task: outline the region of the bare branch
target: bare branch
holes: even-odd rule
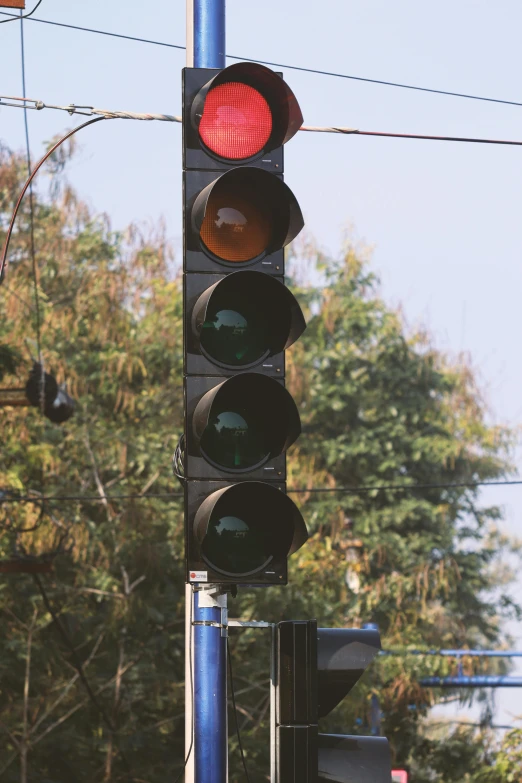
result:
[[[160,471],[158,470],[149,480],[144,486],[139,494],[144,495],[150,488],[160,476]]]
[[[18,756],[18,751],[14,752],[16,753],[13,753],[6,763],[0,770],[0,776],[3,775],[3,774]]]
[[[143,575],[138,578],[132,583],[131,584],[129,588],[129,594],[132,593],[135,588],[142,582],[146,579],[146,575]]]
[[[67,694],[79,678],[79,674],[77,672],[65,687],[62,692],[49,708],[30,729],[30,736],[35,733],[40,726],[63,700]],[[104,637],[104,632],[98,638],[89,656],[83,664],[84,672],[94,658]]]
[[[27,631],[28,630],[28,626],[10,610],[7,606],[3,606],[1,611],[3,611],[10,615],[22,628]]]
[[[19,752],[20,747],[20,743],[19,741],[5,724],[1,721],[0,722],[0,728],[1,728],[7,733],[11,740],[18,750]]]
[[[32,744],[33,746],[40,742],[43,738],[57,727],[63,723],[85,705],[89,703],[90,699],[86,697],[84,700],[76,705],[72,708],[60,718],[48,727],[37,737],[33,740]],[[116,674],[112,678],[94,692],[96,696],[112,686],[116,679]],[[121,677],[131,668],[139,662],[140,658],[138,658],[124,667],[121,673]]]
[[[87,428],[85,428],[85,433],[84,442],[89,455],[93,471],[93,474],[99,495],[106,510],[107,516],[110,522],[112,517],[112,513],[108,501],[104,487],[99,475],[94,454],[91,447],[90,440]]]
[[[115,592],[111,592],[93,588],[83,587],[77,587],[67,586],[67,589],[79,592],[91,593],[108,597],[122,599],[123,601],[126,597],[123,593]]]
[[[28,740],[29,736],[28,721],[28,711],[30,687],[31,664],[31,660],[33,633],[38,613],[38,609],[35,607],[31,623],[28,630],[26,662],[24,683],[23,696],[23,719],[22,737],[19,748],[21,772],[20,775],[21,783],[27,783],[27,757],[29,746]]]

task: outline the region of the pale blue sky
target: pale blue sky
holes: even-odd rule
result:
[[[285,177],[301,204],[308,229],[323,246],[334,251],[339,245],[343,228],[349,222],[358,237],[375,246],[374,264],[383,281],[383,294],[391,305],[402,305],[408,324],[428,327],[440,349],[469,353],[479,374],[493,420],[519,426],[522,416],[522,369],[520,354],[522,271],[520,217],[522,148],[302,134],[287,145]],[[227,0],[227,51],[231,54],[522,102],[519,78],[522,5],[514,0],[441,0],[435,5],[415,1],[353,0]],[[25,23],[28,96],[52,103],[73,103],[148,112],[180,113],[180,75],[185,52],[29,22]],[[181,133],[178,125],[116,121],[96,125],[79,135],[81,151],[71,171],[71,181],[91,205],[111,215],[117,228],[133,220],[166,218],[169,234],[179,247],[181,231]],[[522,139],[522,108],[427,94],[287,70],[284,75],[299,98],[307,125],[347,125],[368,130]],[[44,0],[35,17],[185,45],[185,0],[158,0],[154,4],[127,0],[79,2]],[[21,95],[19,22],[0,25],[0,94]],[[46,111],[29,113],[33,156],[40,153],[43,141],[76,123],[64,113]],[[521,535],[522,487],[483,491],[483,501],[505,505],[507,530]],[[23,112],[0,108],[0,138],[15,148],[22,147]],[[511,722],[510,713],[520,713],[520,691],[499,691],[497,722]],[[513,634],[522,642],[522,627],[512,627]],[[522,581],[516,590],[522,599]]]

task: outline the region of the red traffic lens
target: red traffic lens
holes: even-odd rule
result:
[[[272,114],[267,101],[259,91],[242,82],[229,82],[214,87],[207,94],[199,127],[199,135],[205,145],[213,152],[223,158],[234,160],[247,159],[262,151],[269,139],[272,132]]]

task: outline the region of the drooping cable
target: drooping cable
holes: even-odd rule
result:
[[[30,250],[32,265],[32,271],[34,291],[35,316],[38,359],[41,368],[39,394],[40,400],[40,407],[43,414],[45,403],[45,373],[44,364],[41,347],[41,322],[38,275],[36,263],[34,217],[34,196],[32,182],[32,171],[30,147],[28,120],[27,110],[24,104],[24,121],[26,148],[26,157],[28,176],[30,181],[29,190],[30,234]],[[22,88],[24,100],[26,96],[25,46],[24,37],[23,16],[21,14],[20,22],[21,62]]]
[[[250,780],[246,764],[241,738],[238,719],[235,696],[233,677],[232,661],[228,636],[227,638],[227,655],[229,667],[231,695],[236,726],[236,730],[240,752],[244,771],[247,783],[250,783]]]
[[[508,100],[472,94],[426,87],[415,85],[365,77],[289,64],[263,60],[234,55],[227,55],[227,59],[239,61],[257,62],[270,66],[325,76],[338,78],[385,86],[446,96],[520,107],[522,102]],[[106,36],[180,50],[186,50],[184,46],[107,31],[47,20],[31,18],[31,21]],[[1,15],[12,16],[6,12],[0,12]]]
[[[109,118],[104,117],[96,117],[78,126],[70,131],[51,147],[39,161],[31,173],[22,190],[16,203],[6,235],[0,263],[0,284],[4,281],[7,263],[7,255],[16,217],[25,194],[30,187],[35,176],[41,167],[45,162],[54,152],[58,147],[73,135],[82,129],[94,123],[104,120]]]
[[[192,649],[192,642],[193,632],[192,630],[194,594],[194,588],[192,587],[191,599],[190,602],[189,625],[190,629],[188,650],[189,660],[190,682],[190,690],[192,694],[192,713],[191,740],[184,764],[178,776],[173,783],[179,783],[184,773],[192,752],[194,741],[195,726],[194,721],[194,683],[192,661],[193,650]]]
[[[15,21],[19,18],[24,19],[30,18],[36,11],[43,1],[44,0],[38,0],[37,4],[33,8],[28,14],[22,14],[22,10],[19,17],[13,15],[12,18],[1,20],[0,24]],[[4,15],[8,15],[3,12],[2,13]]]
[[[184,462],[185,442],[185,437],[183,433],[179,439],[174,452],[172,460],[172,468],[174,474],[181,484],[183,487],[186,479],[185,476]]]

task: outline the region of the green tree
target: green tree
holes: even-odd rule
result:
[[[182,502],[179,496],[113,500],[113,495],[177,493],[169,463],[182,425],[182,298],[178,271],[162,230],[113,232],[108,217],[94,215],[63,179],[68,155],[54,161],[49,196],[40,189],[34,203],[43,360],[79,401],[74,418],[57,428],[32,409],[1,409],[3,446],[0,462],[0,487],[35,497],[35,503],[1,503],[0,561],[20,563],[21,572],[1,575],[0,594],[4,633],[0,649],[0,780],[58,783],[129,780],[154,782],[174,777],[183,762],[183,632],[184,590]],[[508,476],[512,432],[490,425],[471,367],[440,354],[424,333],[408,334],[400,317],[383,303],[375,275],[350,245],[332,262],[307,246],[292,262],[297,292],[307,311],[308,330],[289,353],[288,383],[300,409],[304,432],[290,456],[289,487],[349,487],[347,493],[296,493],[312,537],[293,560],[287,589],[242,590],[230,604],[231,616],[271,620],[317,618],[321,626],[343,626],[378,621],[386,647],[470,646],[502,643],[501,622],[518,611],[503,592],[503,573],[495,568],[509,543],[499,534],[500,509],[482,507],[477,489],[461,485]],[[485,757],[457,735],[427,740],[422,722],[438,694],[418,687],[418,675],[450,673],[453,663],[430,657],[379,658],[353,695],[325,721],[324,730],[368,733],[370,695],[378,691],[396,763],[410,765],[418,783],[434,779],[457,783],[447,748],[460,748],[478,775]],[[267,781],[269,709],[267,632],[252,629],[232,632],[230,641],[241,731],[252,781]],[[3,385],[23,386],[35,351],[28,203],[19,216],[6,283],[0,290]],[[3,149],[0,160],[0,231],[4,229],[24,175],[23,160]],[[243,780],[231,714],[231,782]],[[39,495],[88,495],[92,500],[40,504]],[[51,572],[32,574],[30,564],[51,562]],[[305,283],[299,271],[308,264],[316,283]]]

